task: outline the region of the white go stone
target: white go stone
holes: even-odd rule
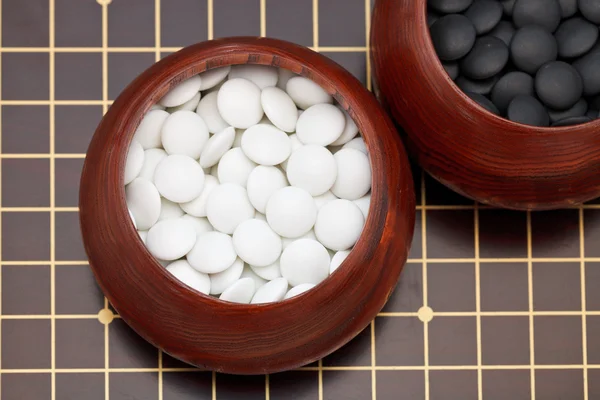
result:
[[[289,95],[282,89],[275,87],[269,87],[262,90],[261,97],[261,103],[266,115],[273,124],[278,128],[286,132],[294,132],[295,130],[298,117],[297,109],[295,104]]]
[[[280,256],[282,249],[282,243],[281,239],[270,227],[267,222],[254,219],[250,219],[240,223],[235,230],[233,234],[233,245],[237,255],[244,261],[252,266],[259,267],[266,267],[274,263]]]
[[[287,82],[292,78],[298,75],[295,74],[295,73],[290,70],[283,68],[279,68],[278,72],[278,76],[277,87],[283,90],[286,90]]]
[[[149,111],[156,110],[164,110],[167,109],[163,106],[159,104],[154,104],[150,107]]]
[[[148,231],[144,230],[145,231],[139,230],[138,233],[140,237],[140,238],[144,244],[145,246],[146,244],[146,243]]]
[[[343,250],[335,253],[331,259],[330,268],[330,274],[334,272],[342,263],[348,256],[351,252],[348,250]]]
[[[159,221],[169,219],[179,218],[185,214],[178,204],[170,201],[163,197],[161,200],[161,209],[159,217]]]
[[[232,147],[236,133],[234,127],[228,127],[211,137],[206,144],[204,149],[200,157],[199,162],[202,168],[207,168],[217,164],[223,155]]]
[[[247,129],[242,137],[241,146],[244,153],[249,159],[258,164],[271,166],[279,164],[286,160],[290,155],[291,151],[291,142],[287,134],[274,126],[267,124],[257,124]]]
[[[284,278],[277,278],[267,283],[257,290],[253,297],[251,301],[252,304],[260,304],[276,302],[282,300],[287,292],[288,284],[287,280]]]
[[[163,124],[170,115],[168,112],[159,109],[157,110],[150,110],[142,119],[134,135],[134,139],[140,142],[140,143],[145,150],[147,149],[158,148],[162,146],[161,139],[161,132]]]
[[[215,134],[222,131],[229,126],[221,116],[219,112],[217,104],[218,92],[211,92],[203,97],[200,101],[196,109],[196,113],[203,119],[207,126],[209,132]]]
[[[185,214],[180,218],[188,220],[192,222],[196,231],[198,237],[206,232],[210,232],[214,230],[207,218],[195,217],[191,215]]]
[[[208,295],[211,287],[211,281],[208,275],[194,270],[186,260],[177,260],[168,265],[166,269],[176,277],[180,281],[190,287],[204,294]]]
[[[239,279],[240,279],[242,272],[244,268],[244,262],[239,258],[237,258],[232,265],[225,270],[221,272],[209,275],[211,284],[210,289],[210,294],[216,295],[220,294]]]
[[[294,287],[288,291],[284,297],[284,300],[297,296],[315,287],[316,285],[308,283],[306,284],[301,284],[297,286]]]
[[[305,145],[293,152],[289,158],[287,166],[287,177],[291,185],[304,189],[312,196],[319,196],[330,190],[336,180],[337,174],[337,165],[333,155],[328,149],[322,146],[314,145]]]
[[[366,221],[368,214],[370,206],[371,197],[370,193],[358,199],[353,201],[359,208],[363,214],[363,215]]]
[[[219,181],[221,184],[226,183],[235,183],[243,187],[246,187],[249,175],[257,165],[245,155],[241,148],[232,148],[225,153],[219,162],[217,172]]]
[[[264,214],[266,210],[267,203],[273,193],[289,185],[282,171],[273,166],[256,166],[248,177],[247,186],[248,197],[251,203],[258,212]]]
[[[315,233],[318,240],[329,249],[337,251],[350,249],[357,242],[364,226],[365,219],[360,209],[351,201],[342,199],[338,199],[330,202],[321,208],[318,214],[315,225]]]
[[[333,103],[333,98],[326,91],[313,81],[307,78],[300,76],[296,76],[289,79],[286,85],[286,91],[290,96],[298,107],[305,110],[314,105],[324,103]]]
[[[260,88],[250,81],[245,79],[232,79],[225,82],[218,92],[217,101],[218,110],[223,119],[230,125],[236,128],[246,129],[258,123],[263,118],[263,111],[260,100],[261,94]]]
[[[216,230],[228,234],[232,234],[240,223],[253,218],[255,214],[255,210],[250,202],[246,191],[242,186],[232,183],[224,183],[213,189],[208,198],[206,205],[207,218]]]
[[[290,186],[278,190],[272,195],[267,204],[266,211],[267,220],[272,229],[281,236],[289,238],[296,238],[305,234],[313,227],[316,220],[317,210],[314,200],[306,190]]]
[[[254,281],[250,278],[242,278],[234,283],[223,292],[220,297],[220,300],[244,304],[249,304],[253,297],[255,292],[255,285]]]
[[[166,107],[175,107],[185,103],[194,97],[196,93],[200,91],[201,84],[201,80],[200,76],[197,75],[185,80],[169,90],[169,91],[158,103]]]
[[[250,267],[246,265],[243,270],[240,278],[250,278],[254,281],[255,285],[256,290],[257,289],[261,287],[268,282],[264,279],[257,275]]]
[[[155,171],[156,167],[162,160],[169,155],[162,149],[156,148],[152,148],[144,151],[144,162],[141,170],[138,176],[139,177],[147,179],[153,181]]]
[[[298,119],[296,127],[296,133],[300,141],[304,144],[312,144],[324,146],[329,145],[339,138],[344,130],[345,124],[345,119],[344,115],[340,109],[333,105],[329,104],[317,104],[307,109]]]
[[[291,149],[291,154],[298,149],[304,145],[299,141],[299,140],[296,134],[295,133],[291,135],[289,135],[289,138],[292,146]],[[284,162],[280,164],[281,168],[285,171],[287,170],[287,166],[289,162],[289,158],[284,161]]]
[[[218,179],[218,164],[217,164],[212,167],[211,167],[210,171],[210,175]]]
[[[127,206],[134,216],[138,229],[143,230],[148,230],[157,222],[160,215],[161,207],[161,197],[157,189],[150,181],[143,178],[138,178],[125,187]]]
[[[368,158],[365,154],[358,150],[350,148],[339,150],[334,156],[337,164],[337,178],[331,190],[333,194],[342,199],[353,200],[359,199],[368,193],[371,187],[371,166]]]
[[[132,222],[132,225],[133,223],[135,229],[137,230],[137,224],[135,220],[135,218],[132,212],[128,208],[128,213]]]
[[[179,218],[175,219],[168,219],[157,222],[153,227],[149,229],[146,244],[148,249],[152,255],[162,260],[175,260],[184,256],[193,248],[196,241],[196,231],[194,226],[190,221]]]
[[[303,235],[297,238],[282,238],[282,247],[283,249],[287,248],[290,244],[297,240],[302,239],[310,239],[317,240],[316,236],[314,232],[314,229],[311,229],[310,231]]]
[[[184,155],[195,159],[199,158],[209,137],[207,126],[201,117],[193,111],[177,111],[169,116],[163,126],[161,137],[163,146],[166,152],[170,155]]]
[[[368,153],[366,145],[363,138],[361,137],[357,137],[348,142],[342,146],[342,149],[355,149],[360,151],[366,155],[368,156]]]
[[[227,76],[231,70],[231,66],[225,66],[208,70],[200,74],[201,80],[201,85],[199,90],[202,91],[210,89],[216,86],[224,80]]]
[[[332,146],[340,146],[345,144],[351,140],[355,138],[358,133],[358,128],[354,121],[350,116],[347,111],[343,110],[340,105],[335,106],[342,111],[345,117],[345,125],[344,129],[342,133],[338,139],[331,143]]]
[[[203,190],[204,182],[204,172],[200,166],[195,160],[188,156],[180,155],[170,155],[161,161],[156,167],[154,177],[154,183],[162,196],[176,203],[188,202],[199,196]]]
[[[326,204],[331,201],[338,199],[331,191],[328,191],[323,194],[318,196],[314,196],[314,200],[317,207],[317,210],[319,210]]]
[[[195,244],[191,250],[187,255],[187,260],[193,268],[201,272],[209,274],[218,273],[224,271],[234,263],[237,257],[233,247],[231,236],[217,231],[212,231],[203,234],[197,238]]]
[[[219,184],[218,179],[211,175],[206,175],[203,189],[200,195],[196,198],[189,202],[180,203],[179,205],[182,210],[186,213],[196,217],[206,217],[206,205],[208,198],[214,188],[215,189]]]
[[[288,246],[283,252],[280,259],[281,273],[284,278],[286,278],[291,286],[295,286],[306,283],[318,284],[328,277],[329,273],[330,258],[328,252],[322,244],[317,241],[309,239],[300,239]]]
[[[236,78],[246,79],[252,82],[262,90],[268,87],[276,86],[278,79],[278,69],[274,67],[262,65],[250,64],[244,64],[232,66],[229,75],[229,79],[238,79]]]
[[[278,259],[277,261],[270,265],[265,267],[261,267],[251,266],[250,267],[258,276],[269,281],[277,278],[281,277],[280,264]]]
[[[126,160],[124,172],[124,181],[125,185],[126,185],[133,181],[140,173],[144,163],[144,150],[141,144],[137,140],[133,140],[130,145]]]
[[[179,111],[195,111],[198,105],[201,98],[201,94],[199,91],[193,98],[183,104],[180,105],[175,107],[171,107],[165,110],[168,111],[166,112],[173,113]]]

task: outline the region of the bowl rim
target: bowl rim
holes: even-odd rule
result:
[[[527,135],[536,134],[544,134],[550,132],[554,134],[570,133],[572,127],[579,127],[600,128],[600,117],[584,123],[568,126],[549,127],[529,125],[513,121],[499,115],[494,114],[483,107],[473,100],[452,80],[443,67],[442,62],[435,51],[431,37],[430,30],[427,21],[428,10],[427,9],[427,0],[420,0],[421,4],[420,13],[417,17],[421,20],[421,24],[425,29],[425,34],[427,39],[426,46],[423,50],[429,54],[434,55],[435,59],[434,67],[437,73],[444,77],[444,81],[454,92],[459,94],[463,101],[471,107],[477,108],[488,118],[495,120],[500,120],[510,126],[517,127],[523,130],[531,129],[534,132],[522,132]]]
[[[223,311],[225,316],[212,316],[216,319],[265,313],[281,316],[282,308],[328,302],[327,294],[338,294],[341,286],[360,276],[377,277],[393,284],[388,293],[371,296],[369,300],[378,312],[391,293],[406,260],[414,226],[414,195],[410,169],[406,167],[391,180],[397,187],[387,185],[391,178],[382,173],[389,160],[408,166],[408,161],[399,138],[380,137],[374,128],[393,130],[393,125],[372,97],[363,105],[364,95],[355,95],[356,90],[367,92],[356,78],[334,62],[307,48],[279,40],[253,37],[234,37],[199,43],[185,48],[168,56],[150,67],[134,80],[118,97],[100,123],[92,140],[82,173],[80,195],[80,221],[84,242],[96,280],[115,309],[132,328],[147,340],[167,353],[192,364],[218,371],[237,373],[261,373],[281,371],[312,362],[336,350],[365,328],[376,314],[370,315],[366,325],[364,315],[348,326],[334,338],[304,359],[273,362],[264,366],[246,367],[230,360],[217,360],[214,354],[201,354],[197,351],[192,358],[185,357],[185,350],[165,342],[165,338],[146,321],[141,320],[135,313],[146,306],[134,298],[134,311],[124,296],[123,287],[110,278],[120,277],[130,284],[132,278],[143,281],[136,263],[144,262],[147,274],[162,279],[159,283],[146,278],[146,283],[165,285],[160,289],[177,295],[177,301],[188,306],[195,305]],[[340,268],[318,285],[321,289],[308,291],[299,296],[271,304],[249,305],[226,302],[200,293],[184,284],[168,273],[146,249],[129,218],[125,198],[123,170],[128,148],[138,124],[145,113],[172,87],[191,76],[207,70],[234,64],[262,64],[282,67],[313,80],[330,93],[355,121],[371,154],[372,186],[370,211],[360,238]],[[401,225],[405,243],[399,249],[387,250],[400,262],[387,273],[381,263],[378,272],[359,272],[366,259],[382,261],[375,253],[394,241],[385,235],[386,225],[398,217],[389,199],[391,192],[394,198],[401,191],[401,210],[409,210]],[[99,262],[100,258],[109,256],[100,252],[107,247],[118,253],[128,249],[134,254],[123,254],[129,263],[121,274]],[[116,206],[114,212],[101,214],[101,199]],[[126,246],[117,242],[117,237],[132,238],[137,237]],[[367,116],[361,109],[378,112]],[[382,151],[389,142],[395,147]],[[377,209],[376,204],[384,204],[386,209]],[[143,287],[139,294],[146,299]],[[166,315],[159,307],[156,312]],[[147,290],[159,290],[155,286]]]

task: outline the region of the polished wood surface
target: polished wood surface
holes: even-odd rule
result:
[[[326,356],[346,343],[366,327],[381,309],[394,289],[406,259],[413,232],[415,204],[412,177],[403,146],[393,125],[371,94],[351,74],[329,59],[306,48],[278,40],[261,38],[230,38],[195,44],[167,57],[144,72],[129,85],[116,100],[99,125],[88,150],[80,185],[80,221],[86,251],[98,282],[111,303],[126,322],[144,338],[170,355],[202,368],[229,373],[248,374],[270,373],[302,366]],[[195,74],[224,65],[246,63],[280,66],[313,79],[334,96],[355,120],[364,137],[369,151],[373,172],[371,209],[362,235],[355,248],[337,271],[314,290],[292,299],[268,305],[242,305],[223,302],[201,294],[179,283],[146,250],[129,219],[124,195],[123,172],[126,154],[135,129],[145,112],[174,85]]]
[[[396,121],[405,129],[408,151],[431,175],[455,191],[484,203],[513,209],[550,209],[573,205],[600,197],[600,120],[578,126],[555,128],[541,128],[517,124],[488,113],[462,93],[444,71],[432,45],[426,21],[426,0],[377,0],[373,15],[371,37],[371,53],[378,94]]]

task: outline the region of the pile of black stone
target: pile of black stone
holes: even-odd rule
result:
[[[491,112],[516,122],[538,126],[563,126],[580,124],[599,118],[600,102],[600,42],[599,38],[600,12],[600,0],[428,0],[428,23],[434,47],[448,74],[467,95]]]

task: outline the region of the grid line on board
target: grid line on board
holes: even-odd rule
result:
[[[586,312],[587,308],[586,301],[586,267],[584,259],[585,253],[584,221],[584,210],[580,207],[578,214],[579,229],[580,255],[582,259],[580,262],[580,274],[581,296],[581,309],[582,313],[581,317],[582,331],[582,359],[584,367],[583,372],[584,400],[588,400],[589,396],[588,383],[588,369],[587,362],[588,364],[587,343],[587,319]]]
[[[377,366],[374,368],[370,366],[324,366],[320,369],[317,367],[299,367],[293,371],[309,371],[316,372],[320,370],[325,371],[360,371],[369,372],[374,369],[378,371],[476,371],[479,369],[487,371],[506,370],[530,370],[532,367],[526,364],[501,364],[497,365],[441,365],[421,366],[415,365],[393,366]],[[67,373],[81,373],[83,374],[108,372],[113,373],[130,373],[159,372],[159,367],[152,368],[58,368],[4,369],[0,370],[0,374],[38,374],[55,372],[60,374]],[[584,368],[595,370],[600,370],[600,364],[589,364],[586,366],[582,364],[560,364],[554,365],[546,364],[534,365],[534,370],[581,370],[583,373]],[[201,373],[206,371],[193,367],[185,367],[177,368],[163,367],[162,372],[196,372]]]
[[[2,178],[2,161],[0,158],[0,235],[2,230],[2,196],[3,198],[2,189],[3,185]],[[2,363],[3,354],[2,347],[2,321],[0,321],[0,371],[3,369]],[[0,103],[3,97],[2,76],[2,65],[3,57],[0,53]],[[0,291],[2,287],[2,274],[3,270],[2,265],[2,241],[0,237]],[[2,115],[3,107],[0,105],[0,157],[2,154]],[[3,5],[2,0],[0,0],[0,32],[1,34],[3,27]],[[3,315],[2,295],[0,292],[0,317]],[[2,374],[0,373],[0,391],[2,386]],[[2,35],[0,34],[0,48],[2,45]]]
[[[55,0],[49,0],[49,98],[50,102],[49,107],[49,121],[50,169],[50,265],[50,291],[51,333],[51,399],[55,400],[56,396],[56,324],[55,316],[56,302],[56,270],[55,266],[56,254],[56,215],[54,211],[55,205],[56,176],[55,171],[55,107],[55,55],[54,51],[55,37],[55,20],[54,16],[55,8]]]
[[[103,116],[108,111],[108,55],[107,51],[108,45],[108,6],[111,1],[103,1],[98,3],[101,5],[102,43],[102,104]],[[109,349],[109,326],[111,320],[106,320],[104,324],[104,380],[105,400],[110,400],[110,377],[109,370],[110,366],[109,359],[110,354]],[[99,317],[103,311],[110,312],[109,307],[108,299],[104,296],[104,309],[99,312]]]

